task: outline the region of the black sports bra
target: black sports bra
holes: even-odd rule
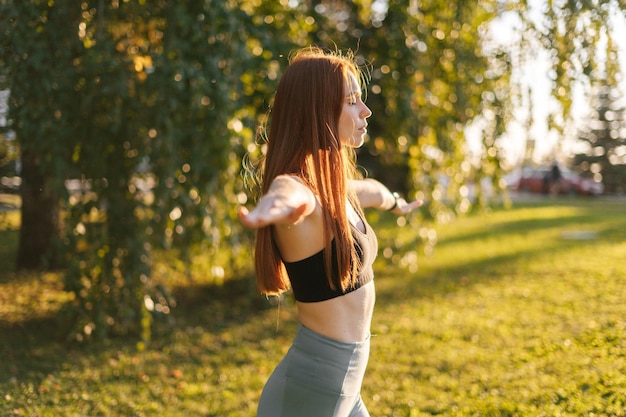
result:
[[[378,248],[377,240],[373,230],[363,218],[365,229],[365,234],[352,225],[352,234],[354,239],[356,251],[360,259],[361,265],[355,284],[344,291],[341,288],[337,271],[335,244],[333,239],[332,246],[333,253],[332,260],[333,280],[336,289],[330,288],[326,274],[324,263],[324,249],[310,257],[294,262],[283,262],[289,277],[295,299],[300,302],[318,302],[338,297],[356,290],[373,280],[374,275],[372,266],[376,256]]]

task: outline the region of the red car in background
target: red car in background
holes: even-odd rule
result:
[[[583,177],[568,169],[564,168],[559,168],[560,172],[557,179],[554,179],[553,168],[549,167],[536,168],[526,167],[522,169],[521,175],[515,187],[519,191],[535,193],[544,193],[578,195],[599,195],[603,193],[604,189],[603,184],[592,179]]]

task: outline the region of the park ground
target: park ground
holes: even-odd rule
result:
[[[435,226],[437,244],[428,256],[416,243],[426,230],[409,224],[399,228],[387,213],[368,215],[379,237],[380,255],[376,263],[377,305],[372,328],[372,351],[362,393],[372,416],[626,416],[626,213],[626,200],[611,198],[561,198],[535,197],[515,199],[512,208],[487,210]],[[253,416],[263,383],[289,346],[296,327],[294,304],[289,295],[278,305],[258,303],[250,294],[250,276],[230,279],[220,286],[195,281],[173,288],[178,304],[174,313],[175,323],[158,323],[151,345],[139,350],[135,340],[113,339],[102,345],[76,345],[59,338],[59,324],[53,317],[69,296],[62,291],[59,273],[14,273],[10,261],[16,250],[17,230],[0,231],[0,416]],[[9,215],[1,213],[0,225],[11,226]]]

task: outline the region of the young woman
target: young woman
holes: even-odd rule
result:
[[[280,80],[272,106],[260,201],[252,211],[241,206],[239,214],[244,225],[257,229],[255,260],[259,288],[265,294],[275,294],[292,289],[296,301],[300,326],[290,350],[271,375],[262,393],[257,413],[259,417],[293,417],[370,416],[359,395],[369,354],[370,326],[375,299],[372,265],[377,251],[376,235],[366,221],[362,209],[372,207],[404,214],[418,207],[420,202],[407,203],[376,180],[357,180],[353,148],[362,146],[371,111],[364,103],[361,95],[363,78],[358,67],[350,57],[324,52],[315,48],[307,48],[295,54]]]

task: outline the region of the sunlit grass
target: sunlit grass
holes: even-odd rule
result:
[[[435,256],[421,259],[419,273],[411,276],[379,276],[379,306],[373,331],[378,334],[369,373],[388,377],[370,379],[371,396],[381,415],[573,415],[624,415],[626,400],[625,356],[626,352],[626,307],[622,301],[626,295],[626,264],[621,260],[626,254],[626,207],[622,204],[597,205],[573,201],[566,205],[524,207],[461,220],[440,228],[440,241]],[[569,240],[571,230],[597,232],[597,240]]]
[[[390,215],[373,222],[383,251],[390,241],[403,241],[410,256],[396,251],[380,257],[376,263],[378,300],[372,330],[372,352],[362,394],[372,416],[582,416],[625,416],[626,400],[626,201],[565,199],[516,206],[511,210],[495,210],[436,226],[438,244],[430,257],[417,244],[418,227],[396,228]],[[250,298],[250,279],[233,279],[216,286],[187,279],[182,268],[163,269],[163,278],[172,273],[178,303],[175,326],[159,325],[152,345],[144,352],[136,351],[134,341],[115,339],[100,347],[79,347],[66,344],[56,337],[57,323],[46,318],[58,308],[64,296],[54,275],[14,275],[0,280],[0,396],[0,415],[17,416],[61,415],[66,416],[252,416],[264,381],[290,345],[295,327],[295,310],[289,297],[277,308],[258,308],[258,298]],[[0,245],[16,244],[16,235],[0,233]]]

